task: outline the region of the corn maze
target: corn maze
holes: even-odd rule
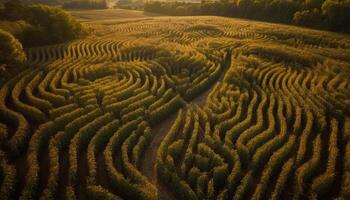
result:
[[[183,199],[189,200],[212,199],[228,200],[249,199],[350,199],[350,37],[288,26],[214,17],[156,17],[120,23],[105,22],[85,24],[92,30],[92,36],[65,44],[27,49],[29,67],[0,86],[0,116],[0,173],[1,199],[112,199],[116,200]],[[159,129],[168,118],[172,118],[169,127]],[[205,98],[204,104],[196,104],[197,98]],[[156,148],[156,153],[146,153],[149,148]],[[151,145],[154,140],[159,140],[157,146]],[[209,95],[201,95],[207,91]]]

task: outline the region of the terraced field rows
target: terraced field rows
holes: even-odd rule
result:
[[[1,194],[10,199],[159,199],[164,192],[159,183],[173,193],[167,195],[180,199],[315,199],[350,198],[350,139],[350,38],[343,36],[285,26],[212,17],[159,17],[130,21],[126,23],[89,23],[94,35],[72,43],[29,49],[27,51],[31,66],[1,86],[0,116],[1,161],[0,166]],[[162,122],[167,118],[177,113],[171,128]],[[192,100],[199,97],[206,98],[205,105],[191,104]],[[151,153],[150,144],[158,146],[157,155]],[[199,95],[213,87],[207,98]],[[147,158],[155,161],[146,162]]]

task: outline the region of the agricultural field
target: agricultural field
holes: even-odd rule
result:
[[[159,199],[163,200],[182,199],[188,200],[291,199],[350,199],[350,36],[301,28],[291,26],[209,16],[197,17],[137,16],[115,19],[102,11],[73,11],[73,15],[80,17],[93,34],[86,38],[63,44],[25,49],[30,64],[26,70],[12,77],[0,87],[0,171],[1,199],[81,199],[140,200]]]
[[[161,16],[160,14],[144,12],[142,11],[133,10],[117,9],[106,9],[104,10],[72,10],[71,9],[70,14],[76,17],[79,21],[87,23],[89,22],[96,23],[105,23],[109,21],[113,23],[117,21],[125,20],[130,19],[128,20],[133,20],[137,18],[144,18],[157,16]]]

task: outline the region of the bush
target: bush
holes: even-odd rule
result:
[[[1,183],[0,192],[2,196],[3,199],[10,199],[12,194],[14,193],[15,188],[14,188],[16,181],[15,179],[16,175],[16,171],[14,166],[9,164],[5,156],[5,153],[2,151],[0,151],[0,171]]]
[[[81,24],[77,22],[74,18],[60,8],[47,6],[38,4],[28,6],[23,4],[19,1],[15,0],[14,1],[10,1],[5,4],[3,9],[0,9],[0,20],[5,20],[10,21],[12,25],[16,25],[17,29],[15,34],[17,38],[21,40],[22,44],[26,47],[59,43],[74,39],[80,37],[86,33],[84,29]],[[21,24],[16,23],[21,20]]]
[[[184,141],[185,140],[182,139],[178,140],[170,145],[168,148],[169,153],[176,161],[180,160],[181,156],[181,151],[184,145]]]
[[[217,191],[218,190],[225,186],[225,184],[228,174],[229,176],[228,166],[226,165],[220,165],[222,166],[218,166],[212,169],[214,170],[213,173],[214,187]]]
[[[83,0],[79,0],[77,1],[72,1],[64,2],[62,6],[65,9],[106,9],[107,7],[107,2],[105,0],[97,1]]]
[[[25,6],[21,4],[20,0],[11,0],[4,3],[4,8],[0,10],[0,18],[4,18],[12,21],[17,20],[23,19],[26,17],[27,11]]]
[[[79,37],[84,32],[82,27],[80,23],[79,23],[74,19],[67,13],[60,9],[43,5],[33,5],[28,8],[30,13],[28,21],[33,24],[37,26],[44,27],[47,33],[51,43],[63,42],[69,40]]]
[[[140,0],[119,0],[115,5],[114,7],[116,8],[129,9],[136,10],[143,9],[144,3],[144,1]]]
[[[189,3],[183,2],[162,2],[154,1],[150,1],[145,3],[144,8],[145,11],[152,12],[167,14],[174,15],[196,15],[200,14],[200,4]]]
[[[98,200],[102,199],[107,200],[120,200],[121,198],[112,193],[111,193],[107,190],[100,186],[88,186],[87,191],[88,196],[93,200]]]
[[[50,43],[50,41],[46,31],[45,27],[34,25],[22,19],[20,20],[13,21],[5,20],[0,20],[0,28],[10,33],[21,42],[24,47],[29,47],[36,46],[42,44],[46,44]]]
[[[9,33],[1,29],[0,30],[0,64],[5,64],[11,66],[15,65],[14,66],[23,64],[26,60],[26,56],[23,50],[22,46],[19,41],[15,38]]]
[[[30,26],[26,26],[19,30],[17,34],[15,35],[20,41],[24,47],[30,47],[48,44],[54,43],[50,38],[48,33],[46,29],[45,31],[45,28],[41,26],[37,26],[29,25]]]
[[[273,21],[289,23],[293,17],[293,14],[297,11],[298,7],[297,3],[296,1],[286,0],[272,0],[274,1],[269,1],[269,2],[265,9],[264,14],[266,19]]]
[[[168,15],[211,15],[235,17],[241,17],[245,18],[269,21],[287,23],[294,23],[305,26],[332,30],[346,32],[350,31],[348,24],[350,23],[350,1],[346,0],[310,0],[304,1],[282,0],[272,0],[266,1],[248,0],[226,1],[228,0],[210,1],[203,0],[201,3],[166,2],[158,1],[150,1],[145,3],[144,8],[145,11],[167,14]]]
[[[150,120],[152,124],[155,124],[160,122],[163,118],[164,120],[166,116],[175,111],[179,108],[182,107],[182,103],[180,97],[181,96],[176,96],[162,106],[156,109],[157,110],[152,110],[149,115]]]
[[[326,22],[325,22],[329,29],[334,30],[346,31],[350,31],[350,29],[348,25],[350,24],[350,1],[341,1],[331,0],[327,0],[323,3],[322,8],[322,12],[325,16],[326,20]]]
[[[317,9],[316,8],[312,10],[308,10],[298,11],[294,14],[293,18],[293,22],[298,25],[306,26],[311,27],[316,27],[320,26],[322,18],[322,16],[321,12]]]

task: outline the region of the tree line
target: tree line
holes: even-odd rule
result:
[[[282,23],[294,24],[307,27],[350,33],[350,0],[276,0],[224,0],[214,1],[202,0],[202,3],[170,2],[149,1],[145,3],[144,10],[150,12],[162,13],[169,15],[214,15],[230,17],[235,17],[266,21]]]
[[[62,6],[64,9],[107,9],[107,4],[106,0],[75,0],[71,1],[68,1],[63,3]]]
[[[18,0],[11,0],[3,4],[0,4],[0,67],[1,73],[9,68],[17,67],[22,65],[26,62],[26,57],[23,48],[61,43],[83,36],[87,33],[85,28],[69,14],[59,8],[38,4],[23,4]]]

